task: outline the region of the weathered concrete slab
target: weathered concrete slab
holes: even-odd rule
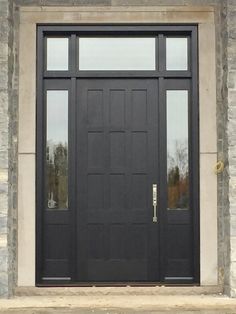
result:
[[[6,311],[1,311],[0,309],[0,313],[9,314],[16,314],[14,313],[21,314],[79,314],[77,313],[85,314],[89,313],[100,314],[119,314],[132,313],[153,314],[151,313],[160,314],[170,313],[177,314],[183,314],[181,313],[190,314],[196,314],[196,310],[191,311],[187,310],[180,310],[182,311],[176,310],[158,310],[152,309],[154,310],[133,309],[129,309],[124,312],[124,310],[122,309],[106,309],[108,308],[100,309],[86,309],[82,308],[72,309],[62,309],[58,310],[57,308],[52,308],[50,309],[13,309]],[[202,314],[225,314],[236,313],[234,308],[230,310],[226,310],[222,312],[222,310],[203,310],[197,311],[197,313]]]
[[[18,287],[14,289],[14,295],[19,297],[34,296],[50,297],[57,296],[110,296],[153,296],[151,295],[158,296],[167,295],[165,296],[178,295],[186,296],[195,295],[211,295],[216,294],[220,295],[223,289],[220,285],[218,286],[194,286],[178,287],[156,286],[136,287],[132,286],[114,287],[53,287]]]
[[[35,296],[27,297],[18,297],[6,300],[0,300],[0,313],[15,313],[19,314],[24,313],[28,314],[29,313],[58,313],[66,314],[77,313],[130,313],[134,312],[145,313],[201,313],[236,313],[236,300],[222,295],[198,295],[200,296],[192,295],[161,296],[155,295],[122,295],[116,296],[112,295],[96,296],[90,295],[88,296],[74,296],[40,297]]]

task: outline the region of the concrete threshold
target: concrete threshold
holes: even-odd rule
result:
[[[223,314],[236,313],[236,299],[230,298],[223,295],[155,295],[138,295],[94,295],[84,296],[80,295],[68,296],[33,296],[15,297],[11,299],[0,299],[0,313],[35,314],[65,314],[88,313],[137,313],[174,313],[197,313],[214,314],[212,313]]]
[[[175,295],[205,295],[220,294],[223,290],[221,286],[170,286],[172,287],[164,286],[153,286],[135,287],[131,286],[117,287],[102,287],[93,286],[89,287],[19,287],[15,288],[14,296],[99,296],[108,295],[112,296],[133,295],[148,295],[146,296],[155,295],[168,295],[166,296]]]

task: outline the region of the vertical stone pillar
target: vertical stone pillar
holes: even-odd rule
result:
[[[8,127],[9,123],[8,108],[9,99],[8,94],[8,83],[9,85],[8,76],[8,55],[9,51],[8,42],[9,39],[8,34],[8,30],[9,26],[8,24],[9,6],[8,1],[0,0],[0,72],[0,296],[8,295],[8,242],[7,235],[8,227],[7,229],[8,219],[8,169],[8,147],[9,143],[8,138]]]
[[[9,224],[9,201],[11,193],[10,179],[12,170],[9,166],[9,154],[11,150],[11,141],[9,133],[10,127],[10,120],[9,116],[11,99],[12,81],[12,71],[10,71],[10,60],[12,55],[10,34],[11,34],[10,25],[11,21],[10,13],[13,5],[7,0],[0,0],[0,296],[8,296],[11,294],[10,283],[10,277],[11,271],[9,266],[11,258],[11,244],[10,246],[11,238],[10,236],[11,232],[11,227]]]
[[[236,0],[228,0],[227,7],[227,18],[228,40],[227,48],[228,72],[227,84],[228,92],[228,138],[229,146],[228,150],[229,164],[229,212],[230,228],[229,229],[230,245],[229,278],[230,292],[230,296],[236,297]]]

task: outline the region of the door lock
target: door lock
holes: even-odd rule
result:
[[[153,184],[152,188],[154,189],[152,189],[153,195],[153,222],[156,223],[157,221],[157,184]]]

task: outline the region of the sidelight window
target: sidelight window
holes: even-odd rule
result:
[[[47,133],[46,156],[46,161],[47,177],[46,175],[47,205],[47,209],[63,209],[68,208],[68,90],[47,90]]]
[[[189,209],[189,164],[188,141],[188,90],[167,90],[166,94],[167,100],[167,169],[168,191],[168,209]]]

